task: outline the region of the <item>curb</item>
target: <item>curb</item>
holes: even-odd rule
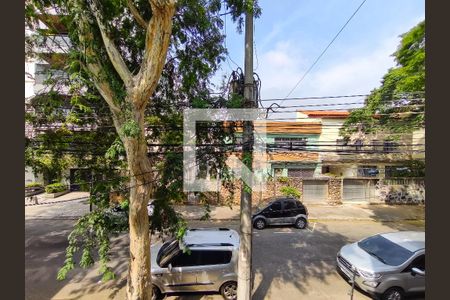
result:
[[[391,223],[391,222],[414,221],[425,221],[425,219],[392,219],[378,220],[367,218],[349,218],[345,219],[341,218],[309,218],[309,221],[316,222],[340,221],[354,221],[359,222],[363,221],[382,222],[387,222]],[[25,216],[25,219],[31,220],[35,219],[36,220],[76,220],[83,216],[59,216],[55,217],[47,216]],[[221,219],[216,219],[202,220],[199,218],[189,218],[185,221],[202,221],[209,222],[207,221],[218,222],[224,222],[239,221],[239,218]]]
[[[363,221],[384,222],[392,222],[411,221],[425,221],[425,219],[414,219],[410,218],[402,219],[383,219],[361,218],[308,218],[309,221],[320,222],[325,221]],[[203,220],[199,218],[185,218],[186,221],[234,221],[238,221],[241,219],[237,218],[215,219],[213,219]]]
[[[60,216],[56,217],[46,216],[25,216],[25,220],[77,220],[82,216]]]
[[[25,204],[25,207],[30,206],[36,206],[50,204],[55,204],[67,202],[79,200],[87,200],[90,198],[88,197],[81,197],[79,198],[71,199],[56,201],[46,201],[38,203]]]

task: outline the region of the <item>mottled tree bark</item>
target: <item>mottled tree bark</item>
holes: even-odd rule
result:
[[[89,58],[83,66],[86,70],[92,74],[92,80],[111,110],[115,127],[125,147],[131,177],[130,182],[130,206],[129,219],[130,259],[127,284],[127,299],[132,300],[151,300],[152,292],[150,261],[150,238],[147,205],[151,196],[153,171],[148,155],[145,135],[144,112],[157,85],[165,63],[172,30],[172,19],[175,12],[176,0],[149,0],[152,11],[152,18],[148,23],[143,20],[134,6],[128,0],[128,6],[138,23],[142,26],[146,26],[146,42],[143,60],[139,72],[135,75],[131,74],[113,41],[109,36],[106,27],[103,23],[99,8],[101,4],[98,0],[90,0],[89,4],[91,12],[82,15],[77,21],[80,28],[80,40],[85,47],[84,51]],[[92,46],[93,36],[90,27],[93,23],[97,25],[110,62],[125,85],[126,94],[125,103],[120,103],[103,74],[105,66]],[[126,136],[121,130],[123,125],[131,121],[138,125],[140,130],[138,136]],[[72,7],[81,7],[82,0],[70,0]],[[123,111],[125,106],[129,112]]]

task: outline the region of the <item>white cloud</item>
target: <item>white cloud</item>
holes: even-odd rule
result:
[[[396,49],[400,39],[396,36],[387,39],[380,43],[378,47],[369,53],[363,53],[357,56],[349,51],[347,58],[343,58],[337,62],[320,67],[320,63],[315,67],[317,71],[312,70],[292,94],[291,96],[318,96],[359,93],[367,93],[374,88],[380,85],[380,81],[382,77],[390,67],[394,66],[394,61],[391,55]],[[275,45],[274,49],[262,54],[259,59],[259,67],[257,71],[262,79],[262,98],[281,98],[285,97],[303,75],[311,62],[306,63],[302,58],[302,54],[299,48],[294,45],[290,42],[283,42]]]

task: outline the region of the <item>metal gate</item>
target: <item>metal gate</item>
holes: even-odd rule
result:
[[[346,179],[345,179],[344,178],[343,185],[343,201],[354,202],[369,201],[375,197],[375,186],[371,180]]]
[[[303,183],[303,201],[308,202],[326,202],[328,197],[328,181],[326,180],[304,180]]]

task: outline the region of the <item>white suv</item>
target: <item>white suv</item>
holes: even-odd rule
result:
[[[237,299],[237,263],[239,248],[239,234],[234,230],[223,228],[207,228],[189,229],[181,241],[174,239],[168,241],[163,244],[157,244],[151,247],[151,267],[153,290],[153,299],[158,299],[163,294],[177,292],[220,292],[226,300]]]

